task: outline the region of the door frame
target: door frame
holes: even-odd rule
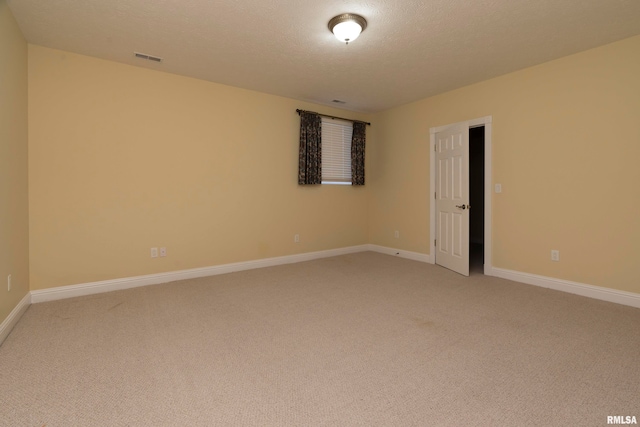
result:
[[[492,177],[492,144],[491,140],[492,130],[492,115],[479,118],[455,123],[437,127],[430,128],[430,189],[429,197],[430,203],[430,262],[435,265],[436,257],[435,243],[436,229],[436,208],[435,197],[436,185],[435,138],[435,134],[448,129],[454,126],[467,124],[469,128],[484,126],[484,140],[485,145],[484,150],[484,220],[484,263],[483,268],[484,274],[490,274],[492,267],[492,188],[493,184]]]

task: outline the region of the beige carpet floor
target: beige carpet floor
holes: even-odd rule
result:
[[[640,310],[476,274],[466,278],[436,266],[368,252],[313,261],[32,305],[0,348],[0,426],[518,426],[605,426],[609,415],[634,415],[640,419]]]

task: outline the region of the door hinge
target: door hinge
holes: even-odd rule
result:
[[[437,199],[437,192],[434,192],[434,198]]]
[[[437,244],[437,240],[434,240],[434,246],[438,245]]]

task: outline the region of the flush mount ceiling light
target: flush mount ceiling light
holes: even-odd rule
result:
[[[347,44],[350,42],[354,41],[367,26],[367,21],[361,16],[356,14],[346,13],[334,17],[328,22],[328,27],[338,40]]]

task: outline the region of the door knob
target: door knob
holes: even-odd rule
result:
[[[466,207],[463,203],[463,205],[456,205],[457,208],[464,210],[466,209]]]

